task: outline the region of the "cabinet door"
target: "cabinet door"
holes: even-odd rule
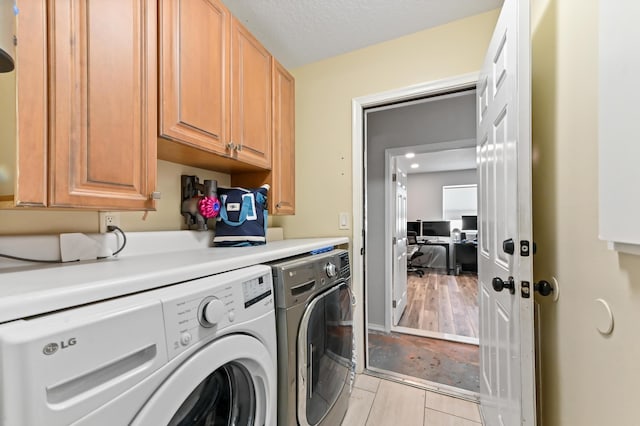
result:
[[[110,0],[49,0],[50,65],[52,72],[50,83],[51,106],[50,125],[49,189],[50,205],[64,207],[70,206],[106,209],[152,209],[155,203],[149,198],[156,185],[156,137],[157,133],[156,104],[156,49],[157,9],[155,0],[124,0],[115,2]]]
[[[290,215],[295,214],[295,80],[278,62],[274,60],[272,89],[273,93],[273,140],[272,147],[273,151],[272,172],[272,198],[273,202],[271,210],[274,215]]]
[[[231,61],[231,139],[234,149],[234,157],[241,161],[265,168],[271,168],[271,54],[234,18],[232,22]]]
[[[230,42],[229,38],[230,14],[219,0],[163,0],[161,4],[160,87],[161,104],[160,109],[160,136],[221,154],[227,153],[229,108],[229,56]]]
[[[24,207],[43,207],[47,205],[47,162],[46,158],[48,138],[47,125],[47,9],[45,1],[21,0],[17,3],[19,11],[16,28],[18,41],[16,59],[17,121],[16,180],[13,204]]]

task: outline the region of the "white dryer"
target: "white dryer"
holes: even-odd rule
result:
[[[253,266],[132,295],[40,316],[27,318],[0,325],[0,424],[8,426],[35,425],[251,425],[275,426],[277,405],[276,342],[275,320],[271,269],[266,266]]]

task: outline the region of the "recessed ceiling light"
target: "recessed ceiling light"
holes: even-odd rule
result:
[[[417,163],[412,163],[410,167],[414,169],[419,167],[419,164]]]
[[[405,157],[411,159],[409,158],[413,158],[415,157],[415,153],[410,152],[408,153],[407,154],[406,152]]]

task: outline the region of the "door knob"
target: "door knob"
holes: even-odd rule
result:
[[[503,243],[503,251],[506,253],[510,255],[514,255],[515,247],[514,240],[510,238],[511,239],[504,240]]]
[[[502,279],[498,277],[494,277],[492,281],[492,285],[494,290],[498,292],[501,292],[504,288],[508,289],[511,294],[515,294],[515,283],[513,277],[509,277],[506,282],[502,280]]]
[[[542,296],[548,296],[554,291],[553,287],[549,282],[545,280],[541,280],[540,282],[536,283],[534,283],[534,290],[540,292],[538,293]]]

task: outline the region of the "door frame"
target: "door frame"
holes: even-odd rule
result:
[[[393,311],[391,303],[393,299],[393,247],[394,225],[392,220],[393,216],[393,190],[394,184],[391,180],[391,174],[392,160],[402,156],[408,151],[418,154],[447,151],[470,148],[472,142],[474,147],[477,139],[460,139],[420,145],[385,149],[385,275],[385,282],[392,284],[385,287],[386,302],[385,307],[385,321],[384,328],[379,330],[388,333],[392,331],[424,337],[449,340],[455,342],[479,345],[478,338],[457,335],[424,330],[415,329],[393,324]],[[436,102],[445,97],[434,100]]]
[[[459,90],[475,88],[478,82],[479,73],[475,72],[451,77],[355,98],[352,99],[352,186],[353,190],[352,211],[353,222],[352,261],[353,286],[356,299],[362,302],[355,305],[354,320],[363,319],[362,327],[354,327],[357,348],[356,353],[357,364],[356,371],[361,374],[365,369],[368,340],[367,333],[368,316],[365,307],[367,293],[365,286],[365,261],[366,257],[365,232],[366,218],[365,182],[366,174],[364,158],[366,152],[365,145],[366,130],[365,123],[365,109],[393,103],[408,101],[423,97],[436,95]]]
[[[385,164],[387,168],[385,171],[385,177],[387,185],[385,185],[385,210],[388,214],[385,217],[385,226],[387,238],[385,241],[385,275],[387,283],[391,282],[392,284],[386,286],[387,300],[393,300],[393,277],[393,273],[388,269],[393,267],[391,259],[393,256],[392,239],[394,226],[391,220],[392,208],[392,199],[391,192],[393,188],[393,182],[390,182],[390,177],[386,173],[389,169],[391,160],[403,155],[407,150],[419,154],[434,152],[453,151],[461,149],[467,149],[473,146],[475,150],[476,138],[471,139],[462,139],[422,145],[398,148],[390,148],[385,150]],[[392,320],[393,310],[390,303],[385,303],[385,332],[395,332],[430,338],[445,340],[452,342],[479,345],[479,339],[476,337],[471,337],[428,330],[416,329],[398,325],[394,326]],[[438,98],[433,101],[435,102],[446,97]],[[454,186],[470,186],[468,185],[451,185]]]

